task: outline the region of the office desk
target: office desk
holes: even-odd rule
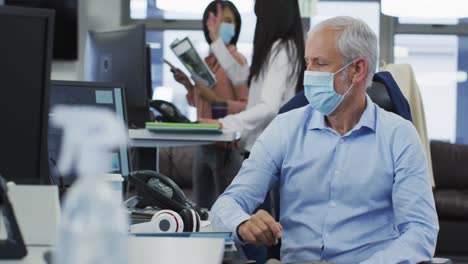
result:
[[[142,264],[165,263],[191,263],[198,264],[221,263],[223,258],[224,246],[224,239],[209,239],[203,238],[199,239],[187,238],[159,238],[137,237],[130,236],[129,239],[129,264]],[[28,254],[23,260],[10,260],[0,261],[0,264],[48,264],[44,258],[44,253],[50,249],[50,247],[27,247]]]
[[[210,134],[188,133],[154,133],[144,129],[129,129],[130,146],[140,148],[174,147],[181,146],[190,146],[211,144],[215,142],[231,142],[240,139],[240,133],[238,132],[227,130],[223,130],[223,134]]]

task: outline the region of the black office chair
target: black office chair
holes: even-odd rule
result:
[[[397,114],[410,121],[412,120],[409,104],[396,83],[392,76],[389,72],[379,72],[374,75],[371,88],[367,90],[367,93],[372,100],[372,101],[385,110]],[[280,109],[279,114],[287,112],[294,109],[302,107],[308,104],[308,102],[303,92],[301,92],[295,96]],[[271,209],[270,211],[277,221],[279,221],[279,213],[280,209],[279,204],[279,192],[278,188],[271,191],[269,197],[266,198],[271,200]],[[270,247],[268,251],[269,258],[280,259],[280,253],[281,241],[277,245]],[[452,263],[449,259],[436,258],[433,262],[423,262],[428,264],[433,263],[449,264]]]

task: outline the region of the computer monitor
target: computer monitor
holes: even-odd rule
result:
[[[149,121],[148,86],[148,69],[146,51],[146,34],[144,25],[136,25],[122,28],[118,30],[101,32],[89,31],[85,50],[84,69],[84,77],[86,81],[124,83],[126,90],[128,121],[129,127],[144,127],[146,121]]]
[[[54,12],[50,10],[31,8],[4,6],[0,6],[0,123],[2,127],[0,134],[0,172],[7,180],[23,184],[50,183],[48,171],[47,146],[48,102],[53,44]]]
[[[64,60],[76,60],[78,57],[78,0],[5,0],[6,5],[51,9],[55,10],[55,22],[54,33],[53,58]]]
[[[146,89],[147,87],[147,92],[148,100],[151,101],[153,96],[152,78],[151,67],[152,62],[151,55],[151,48],[149,44],[146,44],[145,51],[146,49],[146,66],[147,64],[146,71],[146,80],[147,84]]]
[[[125,123],[127,119],[126,114],[126,108],[125,91],[122,84],[87,82],[59,81],[52,81],[50,93],[50,109],[57,105],[84,106],[92,106],[105,108],[115,112],[120,119]],[[54,178],[59,182],[57,177],[63,177],[64,185],[71,185],[76,178],[75,171],[66,176],[56,169],[56,164],[60,156],[60,150],[62,135],[62,130],[54,127],[50,123],[48,133],[48,144],[49,158],[55,168]],[[125,177],[130,173],[130,166],[128,148],[124,146],[115,151],[110,173],[120,174]]]

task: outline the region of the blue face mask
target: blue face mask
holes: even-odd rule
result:
[[[352,84],[343,95],[336,93],[334,89],[334,76],[353,63],[355,61],[352,61],[334,73],[329,72],[309,71],[305,71],[304,76],[304,93],[311,106],[316,110],[320,112],[325,115],[328,115],[334,112],[341,103],[345,97],[349,92],[353,86]]]
[[[235,28],[233,24],[223,22],[220,24],[219,33],[221,38],[226,45],[230,43],[235,33]]]

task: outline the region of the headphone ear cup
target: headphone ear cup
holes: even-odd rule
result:
[[[195,210],[191,209],[195,214],[196,216],[196,231],[194,232],[199,232],[201,227],[201,220],[200,216]]]
[[[182,218],[184,222],[184,232],[193,232],[193,222],[190,210],[188,209],[184,209],[179,212],[179,213]]]
[[[199,232],[200,228],[200,217],[196,211],[192,209],[184,209],[180,211],[180,214],[184,222],[184,232]]]
[[[175,211],[169,210],[161,210],[152,217],[151,223],[154,224],[155,228],[158,233],[184,232],[184,221],[182,217],[177,213]]]

